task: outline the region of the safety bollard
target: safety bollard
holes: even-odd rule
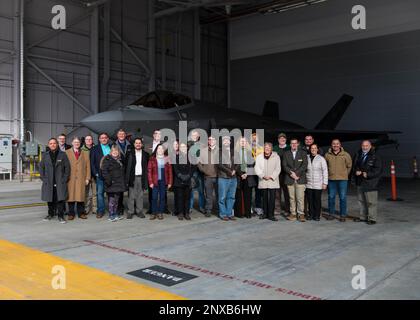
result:
[[[403,199],[397,197],[397,190],[396,173],[395,164],[393,160],[391,162],[391,198],[386,199],[389,201],[403,201]]]

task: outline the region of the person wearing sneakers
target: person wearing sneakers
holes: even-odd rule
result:
[[[348,181],[352,168],[352,157],[342,148],[340,140],[334,139],[331,144],[331,147],[325,156],[328,166],[329,177],[328,186],[328,205],[329,215],[328,219],[332,220],[335,213],[335,201],[337,193],[338,193],[340,201],[340,215],[339,222],[346,222],[347,210],[347,193]]]
[[[77,214],[80,219],[87,219],[84,202],[86,195],[86,187],[89,185],[91,177],[91,173],[89,153],[82,151],[80,138],[75,137],[72,141],[72,148],[65,151],[69,161],[71,170],[69,180],[67,184],[68,190],[68,196],[67,201],[69,209],[68,216],[68,220],[74,220],[75,216],[75,207],[77,210]]]
[[[291,149],[285,152],[283,159],[283,168],[286,175],[285,182],[288,187],[290,202],[290,215],[286,218],[290,221],[296,221],[298,217],[301,222],[306,222],[304,211],[304,203],[306,183],[306,172],[308,164],[307,153],[300,148],[298,139],[294,138],[290,140]]]
[[[173,179],[172,167],[170,162],[169,157],[165,156],[165,149],[163,145],[159,144],[155,149],[148,163],[148,180],[149,186],[152,191],[152,208],[151,213],[150,220],[154,220],[157,218],[162,221],[166,205],[166,198],[167,190],[172,187]]]
[[[125,192],[126,188],[125,177],[125,171],[123,162],[121,158],[120,151],[119,147],[115,144],[111,146],[110,153],[103,158],[100,163],[101,175],[104,181],[104,189],[108,196],[108,201],[109,219],[107,220],[114,222],[123,219],[123,217],[118,215],[119,211],[118,205],[121,194]]]
[[[65,202],[68,193],[67,184],[70,174],[70,164],[68,160],[67,155],[58,148],[58,142],[56,138],[51,138],[48,143],[48,151],[44,152],[39,167],[40,178],[42,182],[42,192],[41,197],[42,201],[48,202],[48,215],[43,219],[47,221],[51,220],[57,212],[59,223],[66,223],[64,218]]]
[[[262,198],[263,214],[259,219],[264,219],[266,218],[273,221],[279,220],[274,216],[275,202],[275,196],[276,190],[280,188],[279,180],[279,176],[281,172],[281,160],[277,153],[273,151],[273,147],[271,143],[266,142],[264,145],[264,152],[256,157],[255,172],[259,179],[258,186],[259,190],[261,190]]]

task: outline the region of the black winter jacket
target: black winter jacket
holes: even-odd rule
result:
[[[356,186],[360,187],[365,191],[374,191],[378,190],[379,182],[383,172],[383,167],[382,160],[372,147],[367,156],[365,160],[366,161],[362,161],[363,154],[361,149],[358,153],[356,153],[353,159],[352,177],[352,181]],[[356,171],[367,172],[367,179],[362,176],[364,175],[356,176]]]
[[[135,168],[137,163],[136,152],[134,147],[127,152],[125,159],[125,181],[128,185],[128,187],[133,187],[135,179]],[[147,177],[148,179],[148,166],[149,154],[142,149],[142,188],[145,190],[148,186]]]
[[[125,174],[124,166],[121,160],[116,160],[110,155],[106,155],[101,162],[101,174],[104,180],[104,186],[105,192],[110,193],[118,193],[126,191]]]
[[[173,186],[176,187],[191,186],[191,179],[194,171],[194,167],[190,163],[188,159],[186,164],[180,164],[179,161],[180,163],[179,155],[177,155],[176,158],[176,164],[172,164],[173,170]]]

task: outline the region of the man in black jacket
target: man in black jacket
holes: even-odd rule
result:
[[[370,225],[376,224],[377,218],[378,190],[379,183],[383,170],[382,161],[375,151],[370,141],[368,140],[364,140],[361,145],[361,149],[354,157],[353,161],[352,180],[357,187],[357,192],[360,209],[360,218],[355,218],[354,221],[358,222],[365,221]]]
[[[306,172],[308,164],[307,153],[300,148],[298,139],[291,139],[290,142],[291,149],[285,152],[282,165],[286,175],[285,178],[285,183],[288,187],[290,202],[290,214],[287,219],[290,221],[296,221],[297,217],[302,222],[306,221],[304,213],[304,201],[306,185]]]
[[[173,186],[175,201],[175,213],[179,220],[187,219],[185,220],[191,220],[189,213],[190,203],[191,185],[191,181],[193,173],[193,167],[188,158],[188,151],[187,144],[182,141],[179,145],[179,153],[176,157],[176,161],[172,164],[173,172]]]
[[[302,147],[302,151],[303,150],[309,155],[311,154],[310,150],[310,146],[311,148],[312,144],[316,144],[316,143],[313,136],[311,135],[306,135],[304,139],[304,146]],[[322,148],[317,149],[319,150],[319,154],[323,156],[324,154],[324,150],[323,152]]]
[[[42,183],[42,200],[48,202],[48,215],[43,219],[47,221],[51,220],[57,212],[59,222],[64,223],[66,222],[64,218],[65,202],[68,194],[67,184],[70,174],[70,164],[68,159],[66,153],[61,151],[58,146],[58,142],[55,138],[51,138],[48,143],[48,150],[44,153],[39,165],[40,176]]]
[[[132,149],[132,146],[130,142],[127,138],[127,134],[124,129],[119,129],[117,132],[117,139],[115,143],[118,147],[120,152],[121,159],[124,163],[128,152]],[[122,193],[119,198],[118,209],[119,207],[119,216],[122,216],[124,213],[124,200],[123,202],[124,197],[124,193]]]
[[[127,153],[125,163],[126,169],[125,173],[126,177],[125,181],[127,182],[129,191],[128,198],[128,208],[127,219],[132,219],[133,214],[135,214],[141,218],[145,218],[143,211],[143,194],[148,186],[147,179],[147,166],[149,157],[148,153],[143,150],[143,140],[137,137],[134,141],[134,149],[130,149]]]
[[[120,151],[122,161],[123,160],[125,160],[125,158],[128,152],[131,151],[132,147],[131,143],[130,142],[127,138],[127,135],[124,129],[119,129],[117,133],[117,137],[116,144],[118,147]]]

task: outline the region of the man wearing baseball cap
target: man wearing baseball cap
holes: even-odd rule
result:
[[[279,197],[279,201],[280,207],[279,209],[276,205],[276,210],[277,208],[281,211],[282,208],[286,213],[286,217],[290,212],[290,200],[287,186],[285,183],[285,178],[286,174],[284,170],[282,170],[279,176],[280,187],[278,195]],[[278,136],[278,145],[276,145],[273,149],[273,151],[277,153],[282,161],[283,161],[284,153],[289,150],[290,150],[290,146],[287,143],[287,137],[285,133],[280,133]],[[283,206],[281,203],[282,193],[283,195],[284,201]]]

